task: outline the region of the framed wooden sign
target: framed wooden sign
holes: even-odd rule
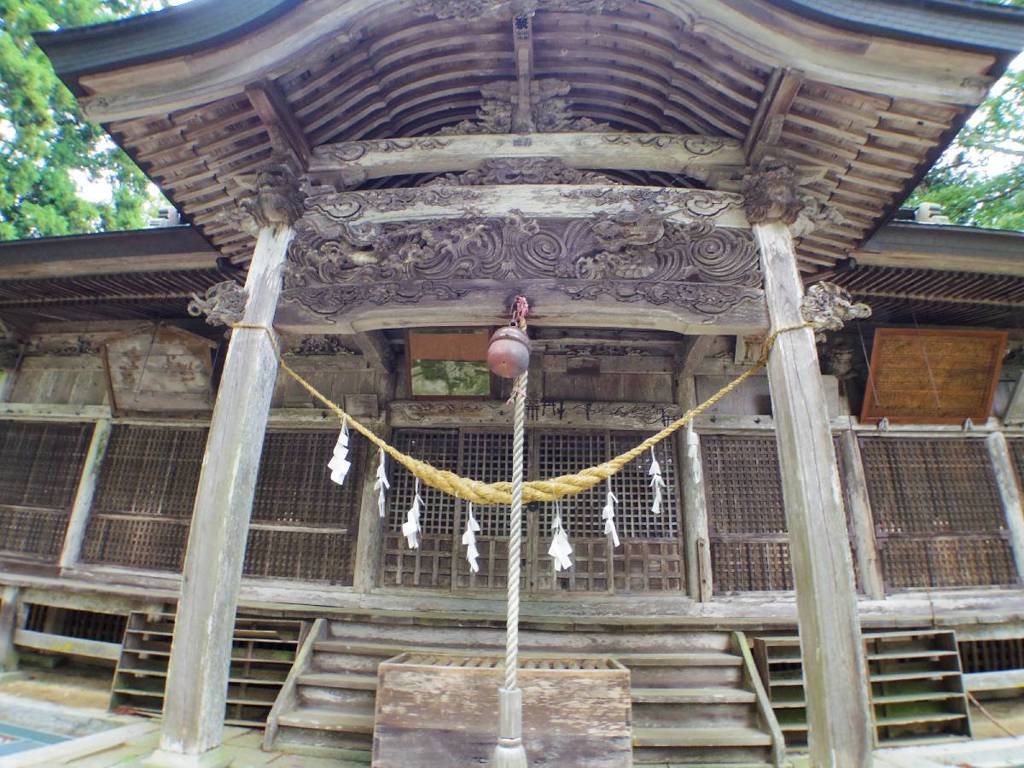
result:
[[[407,353],[409,392],[413,398],[490,398],[493,393],[492,377],[486,361],[490,332],[488,328],[467,329],[409,330],[407,336]]]
[[[877,421],[884,417],[894,423],[961,423],[967,419],[982,422],[989,418],[1005,350],[1007,333],[999,331],[924,329],[876,329],[867,387],[861,414],[861,421]]]

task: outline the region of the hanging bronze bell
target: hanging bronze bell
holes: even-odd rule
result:
[[[495,374],[505,379],[514,379],[527,371],[530,360],[530,345],[529,338],[525,332],[516,326],[506,326],[497,330],[490,339],[487,355],[488,368]]]

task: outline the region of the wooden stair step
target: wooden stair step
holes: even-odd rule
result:
[[[374,729],[374,715],[343,712],[333,709],[311,708],[300,708],[284,714],[278,718],[279,725],[297,728],[367,734],[372,734]]]
[[[616,660],[627,666],[743,666],[743,661],[740,656],[722,652],[695,652],[693,653],[631,653],[612,655]]]
[[[908,703],[923,701],[933,701],[953,699],[964,699],[964,693],[956,691],[931,691],[927,692],[910,693],[902,694],[872,695],[872,702],[876,705],[882,705]]]
[[[377,677],[373,675],[367,675],[332,673],[307,673],[299,676],[298,684],[304,686],[313,686],[317,687],[375,691],[377,687]]]
[[[747,704],[756,702],[756,698],[753,692],[738,689],[721,687],[711,687],[707,688],[631,688],[632,701],[639,703],[691,704]]]
[[[892,650],[873,653],[869,653],[867,657],[869,661],[921,660],[925,659],[958,656],[958,651],[939,649],[916,649],[905,651]]]
[[[935,679],[961,675],[960,670],[949,670],[926,669],[908,672],[894,673],[870,674],[870,681],[872,683],[926,679]]]
[[[932,713],[921,713],[910,715],[903,715],[879,717],[875,717],[875,726],[880,727],[906,725],[914,725],[928,723],[945,722],[955,720],[964,719],[968,717],[967,713],[944,712],[934,712]]]
[[[773,741],[770,735],[753,728],[667,728],[646,727],[633,729],[633,747],[770,747]]]

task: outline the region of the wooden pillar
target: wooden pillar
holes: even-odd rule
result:
[[[200,476],[189,535],[168,672],[160,748],[146,763],[157,766],[225,766],[230,759],[214,749],[221,743],[234,624],[252,504],[268,414],[279,366],[269,334],[259,328],[235,328],[232,332],[213,414]],[[238,321],[236,305],[245,300],[241,323],[268,328],[273,323],[293,224],[301,212],[301,200],[291,174],[286,168],[276,167],[258,173],[254,195],[241,206],[252,218],[257,239],[242,298],[229,285],[216,294],[214,303],[193,303],[208,312],[211,320]]]
[[[1017,573],[1018,582],[1024,582],[1024,508],[1021,491],[1016,472],[1005,435],[1001,432],[992,432],[986,439],[1004,511]]]
[[[377,468],[379,461],[379,453],[377,447],[367,444],[365,447],[366,455],[364,466],[355,556],[353,588],[357,591],[367,593],[376,587],[380,569],[383,546],[383,539],[386,533],[386,519],[379,516],[378,495],[374,489]],[[384,425],[376,429],[377,434],[385,440],[390,439],[390,429]],[[388,469],[395,464],[388,458]]]
[[[111,423],[109,419],[103,419],[96,422],[84,464],[66,531],[59,564],[62,569],[74,566],[79,559],[101,466],[111,432]]]
[[[682,489],[683,534],[687,592],[692,599],[703,602],[712,600],[713,589],[708,520],[700,443],[700,438],[691,424],[677,439],[678,459]],[[676,366],[676,401],[685,412],[697,405],[695,373],[714,340],[714,336],[697,336],[691,338]]]
[[[812,329],[784,332],[775,343],[768,369],[795,586],[808,716],[810,763],[817,768],[860,768],[871,765],[872,738],[865,665],[851,556],[829,418]],[[794,170],[770,158],[744,179],[745,206],[760,251],[771,329],[802,325],[801,301],[803,292],[789,223],[804,222],[806,201],[798,194]]]
[[[9,398],[13,388],[20,356],[20,351],[14,343],[6,340],[2,337],[2,324],[0,324],[0,402],[6,402]]]
[[[690,424],[680,438],[680,464],[682,469],[684,526],[687,587],[690,597],[701,602],[712,600],[713,586],[710,552],[710,542],[700,442],[699,435]]]
[[[847,498],[849,506],[848,511],[853,534],[855,552],[862,587],[866,596],[874,600],[881,600],[885,598],[884,580],[882,575],[875,536],[873,516],[867,490],[862,458],[856,434],[851,429],[843,432],[840,438],[843,457],[842,466]]]
[[[5,673],[16,671],[18,664],[18,655],[14,644],[15,634],[19,626],[19,588],[15,586],[5,586],[0,594],[0,671]]]

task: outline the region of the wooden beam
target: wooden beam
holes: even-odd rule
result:
[[[475,168],[485,161],[501,158],[522,159],[555,157],[568,166],[582,169],[647,170],[682,174],[705,181],[713,171],[723,175],[742,175],[745,154],[739,141],[723,137],[656,133],[581,133],[481,134],[343,142],[315,147],[309,167],[309,177],[317,183],[343,184],[350,179],[369,179],[416,173],[442,173],[463,171]]]
[[[118,661],[121,651],[121,644],[51,634],[23,629],[18,629],[15,633],[15,644],[21,647],[54,653],[113,661]]]
[[[533,51],[532,14],[516,15],[512,20],[512,30],[517,79],[516,87],[513,98],[512,130],[519,133],[528,133],[536,130],[533,115],[532,92],[533,65],[534,53]]]
[[[8,585],[3,587],[0,597],[0,672],[11,672],[17,669],[18,663],[18,657],[15,645],[15,638],[19,625],[19,586]]]
[[[765,154],[766,150],[779,142],[785,121],[804,79],[802,73],[788,68],[777,68],[773,71],[743,143],[744,153],[749,162],[757,162]]]
[[[677,460],[681,470],[682,488],[683,541],[685,556],[687,591],[691,598],[700,602],[709,602],[713,595],[713,574],[711,564],[709,527],[703,473],[700,438],[691,422],[677,441]],[[715,336],[695,336],[690,338],[676,361],[676,399],[681,413],[697,405],[695,374],[715,340]]]
[[[266,205],[256,202],[265,217],[275,217],[261,225],[246,283],[246,299],[243,322],[255,328],[236,328],[232,333],[203,460],[185,557],[181,592],[169,665],[160,750],[148,759],[150,765],[180,765],[214,750],[222,740],[234,622],[237,608],[246,541],[268,414],[279,367],[273,341],[260,327],[272,327],[282,281],[282,270],[293,231],[284,208],[266,213],[275,198],[268,196]]]
[[[665,221],[680,223],[712,223],[716,226],[749,229],[740,195],[704,190],[623,185],[577,184],[511,184],[513,185],[421,187],[349,192],[324,192],[309,198],[306,215],[327,216],[333,221],[366,224],[480,217],[503,217],[513,215],[537,218],[593,218],[604,215],[643,213],[647,205],[665,213]]]
[[[1003,422],[1008,425],[1019,425],[1024,422],[1024,372],[1019,377],[1009,404],[1003,417]]]
[[[264,126],[267,130],[275,149],[290,155],[299,168],[306,169],[312,156],[312,152],[303,130],[286,99],[276,84],[268,79],[245,86],[245,93]]]
[[[103,459],[111,432],[111,422],[108,418],[96,421],[89,447],[82,470],[74,502],[67,526],[59,564],[62,569],[73,566],[78,562],[85,536],[89,516]]]
[[[355,334],[353,338],[355,342],[369,366],[378,372],[384,374],[392,374],[395,369],[395,357],[393,349],[383,333],[379,331],[369,331]]]
[[[808,714],[811,764],[869,768],[873,742],[866,675],[853,570],[839,476],[813,332],[806,327],[781,334],[769,359],[768,370],[795,587]],[[769,313],[773,330],[804,325],[801,309],[802,285],[798,272],[792,235],[783,221],[773,220],[755,223],[753,230],[761,255]]]
[[[861,585],[866,596],[874,600],[885,600],[884,584],[875,536],[873,516],[867,491],[866,477],[857,436],[851,429],[841,432],[840,441],[842,456],[841,464],[848,503],[848,514],[851,524],[854,542],[854,553],[857,559]]]
[[[367,444],[365,448],[364,460],[363,483],[360,496],[359,527],[356,543],[353,583],[354,590],[361,593],[369,593],[376,587],[383,548],[383,540],[387,526],[387,519],[380,516],[378,506],[378,496],[374,489],[374,485],[379,458],[379,452]],[[380,428],[377,433],[385,440],[390,439],[391,429],[389,424]],[[386,465],[393,467],[394,463],[389,459]]]
[[[1001,432],[992,432],[986,437],[986,441],[1004,512],[1016,569],[1018,583],[1024,583],[1024,503],[1016,470],[1005,435]]]

